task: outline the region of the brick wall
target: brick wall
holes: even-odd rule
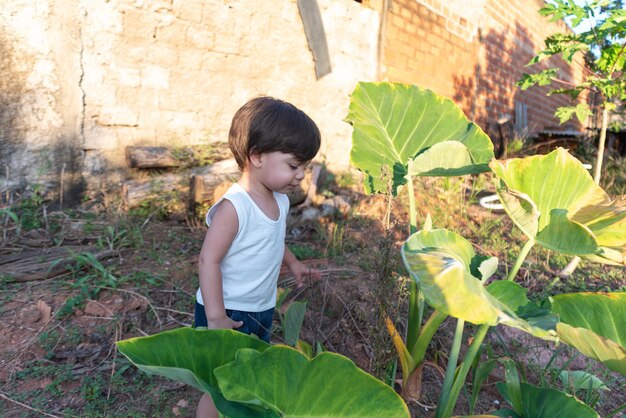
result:
[[[553,115],[556,108],[570,103],[564,96],[546,96],[549,87],[535,87],[523,92],[515,84],[524,72],[539,71],[523,67],[542,48],[545,37],[554,32],[568,30],[563,23],[551,23],[536,12],[544,3],[538,0],[449,0],[393,0],[387,18],[385,40],[383,51],[383,76],[386,80],[418,84],[451,98],[462,107],[467,116],[487,129],[489,123],[507,116],[514,119],[516,102],[527,106],[528,126],[531,134],[546,129],[563,129]],[[559,77],[565,80],[580,80],[582,69],[578,66],[569,66],[562,60],[556,58],[555,63],[561,69]],[[570,126],[576,129],[582,128],[573,121]],[[543,63],[538,67],[547,68],[547,63]]]

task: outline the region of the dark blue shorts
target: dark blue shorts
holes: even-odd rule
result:
[[[260,339],[269,343],[270,339],[274,308],[259,312],[250,312],[226,309],[226,315],[234,321],[243,321],[243,325],[235,330],[248,334],[256,334]],[[194,327],[207,327],[208,323],[204,306],[197,302],[195,304]]]

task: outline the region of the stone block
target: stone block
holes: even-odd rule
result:
[[[144,57],[151,64],[167,68],[171,68],[175,67],[178,61],[178,48],[163,44],[164,43],[160,43],[154,45],[147,53]]]
[[[210,50],[214,48],[216,35],[214,31],[210,30],[210,28],[204,26],[190,25],[187,31],[186,39],[189,46],[193,46],[200,49],[206,50]]]
[[[123,16],[122,20],[123,24],[123,35],[126,40],[134,40],[141,42],[151,42],[154,38],[156,27],[158,23],[157,16],[153,16],[156,14],[147,13],[143,10],[130,8],[122,10]]]
[[[103,126],[138,126],[138,115],[136,107],[132,106],[118,106],[113,108],[103,108],[96,117],[97,123]]]
[[[177,20],[173,20],[167,24],[160,25],[156,28],[155,35],[155,39],[157,40],[157,44],[164,44],[178,48],[185,48],[186,36],[189,23]]]
[[[104,149],[111,149],[119,147],[117,133],[115,128],[96,125],[92,125],[85,128],[84,133],[85,141],[84,139],[83,149],[87,150]]]
[[[165,89],[169,88],[170,84],[169,85],[170,70],[166,68],[159,66],[152,65],[148,65],[142,69],[141,73],[142,77],[141,83],[142,87],[149,87],[159,89]]]
[[[203,2],[194,0],[174,0],[173,5],[173,11],[176,16],[177,17],[182,20],[197,23],[201,23],[203,19]]]
[[[131,87],[137,87],[141,85],[141,73],[140,69],[136,68],[120,67],[115,67],[115,77],[118,81],[120,86]]]

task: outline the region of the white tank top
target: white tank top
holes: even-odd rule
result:
[[[234,183],[221,199],[210,208],[206,216],[206,223],[210,227],[212,217],[217,206],[222,200],[227,199],[234,205],[238,219],[238,231],[221,264],[224,304],[226,309],[254,312],[261,312],[276,306],[277,282],[284,254],[286,227],[286,220],[289,208],[289,201],[287,195],[275,192],[273,193],[279,208],[279,216],[277,220],[273,220],[266,216],[240,184]],[[200,304],[204,304],[200,289],[197,289],[196,298]]]

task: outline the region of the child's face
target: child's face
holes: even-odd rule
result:
[[[304,172],[310,161],[303,162],[296,159],[294,155],[277,151],[275,152],[264,153],[252,158],[256,158],[255,166],[261,183],[266,187],[275,192],[286,193],[298,186],[304,177]]]

